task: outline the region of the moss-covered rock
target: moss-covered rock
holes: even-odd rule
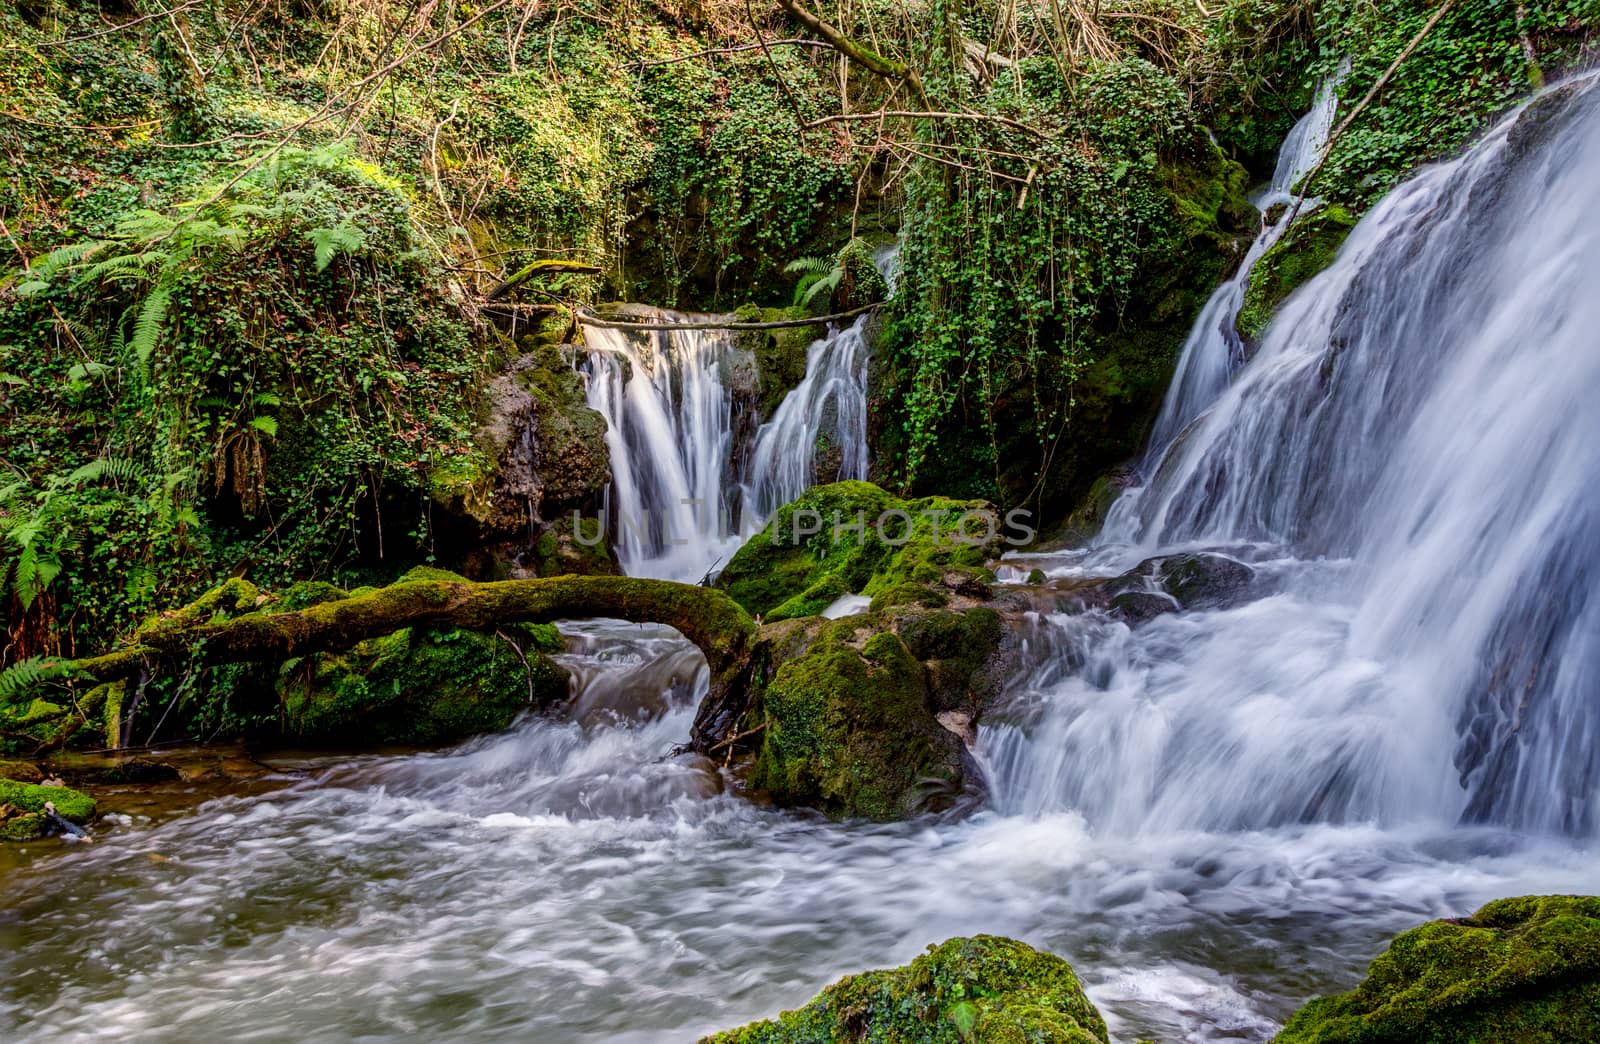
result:
[[[899,1042],[938,1044],[1051,1042],[1055,1044],[1104,1044],[1109,1040],[1106,1027],[1067,961],[1010,939],[983,935],[950,940],[933,948],[904,967],[849,976],[832,985],[804,1007],[770,1020],[706,1037],[701,1044],[834,1044],[845,1041]]]
[[[521,712],[550,704],[566,695],[567,672],[546,655],[561,648],[553,625],[508,625],[501,636],[457,629],[433,631],[412,628],[361,643],[344,654],[318,656],[284,665],[278,684],[284,737],[308,744],[369,745],[374,743],[443,744],[508,727]]]
[[[1600,897],[1535,896],[1500,900],[1486,905],[1468,918],[1432,922],[1403,933],[1371,964],[1367,978],[1351,993],[1313,1000],[1292,1017],[1274,1044],[1576,1044],[1593,1040],[1600,1023]]]
[[[981,597],[993,575],[984,564],[1001,546],[1003,527],[999,515],[985,502],[933,497],[904,501],[865,481],[847,481],[815,487],[777,511],[770,523],[741,547],[721,574],[716,584],[748,610],[771,621],[816,614],[841,595],[853,592],[884,599],[884,604],[945,602],[948,590]]]
[[[965,788],[962,739],[939,722],[924,666],[901,638],[876,617],[862,615],[815,627],[803,652],[781,663],[754,706],[751,727],[763,730],[746,781],[781,805],[814,807],[835,816],[891,820],[949,807]]]
[[[1237,324],[1240,334],[1251,342],[1259,339],[1277,308],[1293,291],[1330,265],[1356,222],[1356,218],[1342,206],[1325,206],[1298,218],[1278,242],[1259,258],[1251,272]]]
[[[771,418],[787,394],[804,379],[809,346],[826,335],[826,329],[821,323],[801,326],[739,331],[736,338],[739,345],[753,354],[759,378],[758,408],[762,419]],[[734,314],[742,321],[781,322],[810,318],[807,309],[796,307],[782,309],[745,306]]]
[[[52,805],[55,813],[65,820],[77,824],[86,824],[95,813],[95,801],[83,792],[60,786],[44,786],[0,778],[0,840],[17,841],[32,840],[49,832],[51,825],[46,815],[47,805]]]

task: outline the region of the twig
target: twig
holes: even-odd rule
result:
[[[1046,136],[1042,131],[1006,117],[968,112],[922,111],[898,110],[876,110],[867,112],[834,114],[804,124],[802,129],[812,129],[829,123],[876,119],[888,117],[923,119],[938,119],[992,123],[1008,127],[1042,139]]]
[[[758,42],[704,50],[667,59],[649,60],[640,60],[629,64],[635,68],[644,68],[670,65],[710,56],[738,53],[780,46],[796,46],[820,49],[832,49],[832,45],[824,41],[805,38],[787,38],[773,41],[758,40]]]
[[[720,321],[704,322],[676,322],[660,323],[644,321],[632,321],[602,318],[587,306],[577,309],[576,316],[579,322],[585,325],[608,329],[677,330],[702,330],[707,329],[748,330],[790,328],[816,325],[855,317],[879,307],[884,302],[876,302],[849,311],[804,319],[763,322]]]

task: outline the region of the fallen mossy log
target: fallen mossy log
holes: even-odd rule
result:
[[[559,620],[603,617],[670,625],[704,652],[711,670],[710,690],[689,747],[702,752],[724,737],[706,730],[727,726],[747,701],[751,673],[749,664],[756,628],[750,616],[722,591],[668,581],[608,576],[565,576],[479,583],[447,580],[413,580],[292,611],[251,611],[256,595],[252,585],[232,580],[202,598],[139,629],[128,646],[97,656],[51,664],[49,674],[85,677],[101,684],[154,677],[171,670],[244,662],[279,662],[311,654],[343,651],[363,641],[410,628],[457,628],[489,632],[508,623],[550,623]]]

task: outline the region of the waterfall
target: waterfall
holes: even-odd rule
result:
[[[798,497],[817,480],[866,479],[868,464],[866,436],[867,368],[870,353],[865,330],[870,317],[865,314],[846,327],[831,331],[828,337],[809,345],[804,379],[783,400],[773,417],[758,429],[751,457],[743,507],[745,532],[756,530],[776,509]],[[818,448],[827,450],[838,459],[825,461],[826,466],[819,475]]]
[[[808,348],[805,376],[747,442],[737,436],[754,418],[755,361],[727,329],[619,330],[585,324],[584,333],[589,349],[588,404],[605,417],[612,474],[608,526],[626,574],[695,582],[719,569],[777,508],[794,500],[815,482],[867,478],[866,409],[870,313],[847,325],[834,325]],[[710,322],[719,319],[630,305],[640,320],[664,323]],[[893,287],[898,271],[898,242],[876,249],[873,262]]]
[[[1548,91],[1509,117],[1460,158],[1421,171],[1363,217],[1331,267],[1289,297],[1236,382],[1165,451],[1117,536],[1134,546],[1099,550],[1128,559],[1175,547],[1227,546],[1254,563],[1275,594],[1237,609],[1164,618],[1136,631],[1081,617],[1061,626],[1104,628],[1090,663],[1070,682],[1036,688],[1030,719],[991,735],[1002,792],[1016,809],[1072,808],[1127,832],[1200,826],[1234,829],[1304,821],[1464,821],[1591,836],[1600,795],[1600,604],[1600,428],[1600,180],[1600,91],[1591,77]]]
[[[605,417],[612,476],[608,529],[627,574],[695,582],[738,547],[727,522],[734,508],[728,497],[733,465],[734,398],[725,375],[736,349],[731,331],[716,329],[641,331],[584,326],[589,352],[588,403]],[[688,322],[708,319],[651,309],[644,319],[662,322]]]
[[[1245,349],[1236,328],[1251,270],[1259,259],[1279,240],[1288,223],[1281,218],[1265,221],[1234,274],[1222,283],[1208,299],[1186,340],[1149,443],[1152,458],[1217,398],[1244,360]],[[1337,103],[1336,89],[1341,76],[1320,83],[1311,109],[1293,126],[1281,147],[1270,183],[1252,200],[1264,214],[1275,207],[1307,207],[1313,201],[1301,201],[1292,189],[1315,166],[1331,126]]]

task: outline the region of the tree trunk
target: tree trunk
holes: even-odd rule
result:
[[[705,751],[723,740],[744,709],[751,680],[750,657],[756,628],[739,604],[718,590],[666,581],[623,577],[569,576],[479,583],[436,580],[410,581],[291,612],[252,612],[255,595],[249,585],[235,581],[139,631],[129,647],[59,666],[104,684],[183,667],[257,661],[280,661],[313,653],[334,652],[408,627],[459,628],[491,632],[506,623],[606,617],[671,625],[704,652],[711,670],[710,690],[696,718],[690,749]],[[229,619],[215,619],[219,610],[245,613]]]

